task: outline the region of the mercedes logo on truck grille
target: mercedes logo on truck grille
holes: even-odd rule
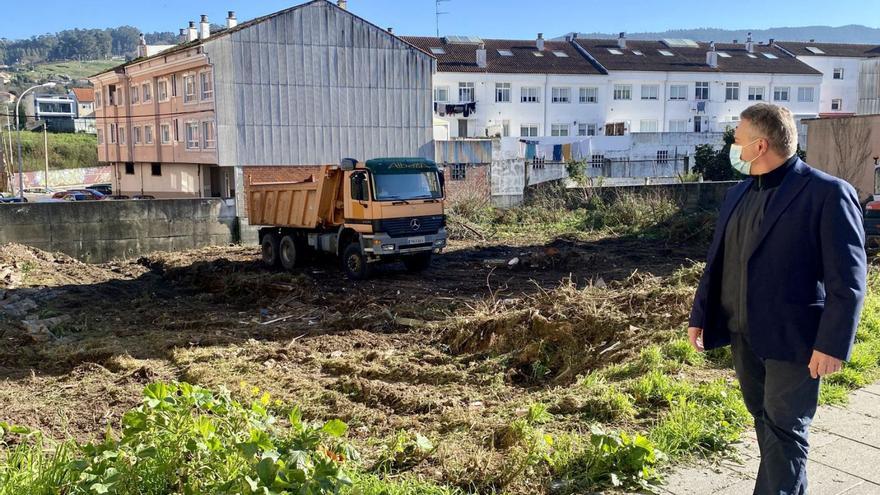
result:
[[[410,222],[410,226],[413,231],[417,231],[419,230],[421,226],[419,220],[414,218]]]

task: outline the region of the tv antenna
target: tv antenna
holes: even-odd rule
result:
[[[440,10],[442,2],[449,2],[452,0],[435,0],[435,12],[436,32],[436,36],[439,37],[439,24],[440,16],[449,14],[449,12],[444,12]]]

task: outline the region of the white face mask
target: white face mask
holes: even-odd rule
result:
[[[744,146],[735,143],[731,145],[729,156],[732,167],[744,175],[750,175],[751,163],[759,157],[756,157],[752,160],[746,161],[741,158],[743,148],[750,146],[760,140],[762,138],[759,138]]]

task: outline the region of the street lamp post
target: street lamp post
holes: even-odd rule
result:
[[[19,163],[18,169],[19,179],[19,194],[21,201],[24,201],[23,184],[23,163],[21,137],[21,129],[19,125],[19,109],[21,101],[28,92],[34,89],[42,87],[50,88],[55,86],[56,82],[48,82],[43,84],[33,86],[22,92],[17,99],[15,111],[15,122],[17,130],[17,137],[18,143],[17,147]]]

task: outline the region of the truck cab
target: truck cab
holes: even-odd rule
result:
[[[446,247],[446,225],[444,212],[443,176],[434,162],[419,158],[381,158],[368,160],[362,164],[343,161],[342,168],[346,173],[343,181],[344,211],[344,232],[349,232],[348,236],[340,236],[339,247],[344,267],[352,278],[361,278],[357,275],[366,269],[365,277],[372,263],[379,261],[391,261],[402,260],[410,270],[417,271],[425,268],[430,264],[432,255]],[[351,244],[361,248],[358,252]]]

